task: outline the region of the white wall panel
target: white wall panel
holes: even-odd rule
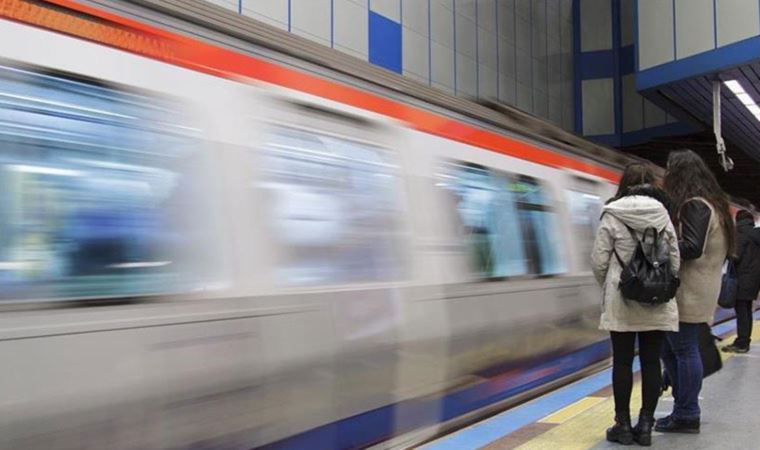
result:
[[[477,97],[477,65],[475,60],[461,53],[457,53],[456,65],[457,77],[457,92],[461,95],[473,97]]]
[[[752,0],[716,0],[717,16],[717,34],[718,46],[723,46],[749,38],[760,34],[760,22],[758,18],[760,14],[758,1]]]
[[[477,20],[476,0],[455,0],[456,13],[465,17],[469,19],[474,22]]]
[[[516,78],[519,83],[530,86],[532,82],[532,59],[529,52],[525,52],[518,49],[516,53],[517,61],[516,69],[517,74]]]
[[[529,21],[518,17],[516,23],[516,45],[518,49],[529,53],[532,51],[531,38],[532,40],[531,31],[531,26]]]
[[[643,125],[644,108],[643,97],[637,92],[635,84],[635,74],[630,74],[622,77],[622,93],[623,131],[625,133],[642,129]]]
[[[573,53],[573,26],[571,22],[568,22],[560,18],[560,28],[559,37],[562,50],[563,53]]]
[[[479,98],[495,100],[498,98],[498,75],[495,69],[482,64],[480,63],[478,73],[478,86],[479,92],[478,94]]]
[[[556,97],[549,96],[549,109],[547,118],[556,124],[561,124],[562,118],[562,104],[560,99]]]
[[[457,13],[456,22],[456,47],[456,51],[465,55],[472,59],[476,59],[477,48],[476,27],[475,21]]]
[[[531,21],[533,25],[533,28],[544,27],[545,29],[545,24],[547,13],[547,0],[531,0]]]
[[[714,26],[714,7],[713,0],[675,0],[676,28],[676,58],[680,59],[710,50],[715,49]]]
[[[533,113],[538,116],[544,118],[548,118],[548,95],[543,91],[533,89]]]
[[[427,37],[405,27],[402,30],[402,65],[404,74],[411,72],[419,76],[424,77],[426,85],[428,83],[429,73],[429,67],[428,63],[431,55],[429,55],[429,41]]]
[[[454,88],[454,53],[453,49],[441,45],[434,41],[431,44],[431,51],[432,81],[437,84],[444,85],[452,89]]]
[[[506,40],[502,39],[498,50],[499,54],[499,69],[500,74],[507,76],[513,79],[516,78],[516,49],[514,43]]]
[[[424,36],[428,36],[429,32],[429,25],[430,13],[427,0],[410,1],[406,1],[402,2],[402,25],[409,28],[418,33]]]
[[[311,39],[328,46],[331,44],[331,5],[330,0],[291,0],[291,31],[295,34]]]
[[[547,52],[547,12],[545,0],[533,0],[531,28],[531,39],[532,53],[534,58],[540,58],[545,56]]]
[[[614,133],[614,112],[613,89],[613,80],[610,78],[606,79],[583,80],[582,86],[583,134],[588,136],[605,135]]]
[[[673,0],[642,0],[637,2],[638,6],[638,35],[639,69],[642,70],[674,60],[673,19]]]
[[[444,46],[452,48],[454,47],[454,20],[453,11],[437,1],[433,1],[431,4],[431,36],[432,40]]]
[[[502,75],[499,75],[499,101],[510,104],[516,104],[516,82],[514,78]]]
[[[516,31],[515,29],[516,23],[514,0],[501,0],[497,2],[498,29],[498,33],[502,38],[514,43]]]
[[[549,57],[558,56],[562,52],[561,45],[559,38],[559,33],[553,33],[555,34],[549,33],[547,41],[547,56]]]
[[[497,9],[495,0],[478,0],[477,7],[477,16],[478,18],[477,22],[478,26],[484,29],[490,33],[496,33],[496,25]]]
[[[522,19],[529,23],[531,17],[531,9],[532,7],[531,0],[515,0],[515,6],[516,12],[518,19]]]
[[[242,7],[242,13],[255,19],[264,22],[282,29],[287,30],[288,26],[288,11],[287,0],[243,0]]]
[[[532,62],[533,66],[532,69],[532,74],[533,82],[532,86],[534,90],[543,92],[548,94],[548,67],[545,61],[545,59],[533,58]]]
[[[553,38],[559,40],[560,22],[560,14],[559,5],[555,0],[551,0],[547,2],[546,18],[547,18],[546,28],[547,30],[547,38]]]
[[[368,10],[360,5],[350,0],[334,0],[334,45],[337,49],[348,52],[356,56],[366,60],[368,56]]]
[[[516,106],[521,109],[531,113],[533,112],[533,93],[529,85],[521,84],[523,83],[517,82],[517,101]]]
[[[602,50],[607,50],[612,48],[612,12],[610,0],[580,0],[580,12],[582,25],[580,34],[581,40],[581,50],[584,52]]]
[[[370,10],[374,12],[382,15],[392,20],[401,23],[401,0],[369,0]],[[312,0],[305,0],[310,1]]]
[[[567,130],[575,130],[575,115],[574,110],[575,112],[574,106],[570,106],[564,105],[562,112],[562,127]]]
[[[485,29],[478,27],[478,55],[479,63],[487,66],[495,70],[497,69],[498,54],[497,53],[497,39],[495,33],[486,31]]]
[[[550,96],[561,98],[562,92],[561,93],[562,85],[562,62],[560,54],[552,54],[548,59],[547,74],[548,72],[548,92]]]
[[[572,24],[573,19],[572,16],[572,5],[574,0],[559,0],[560,20],[569,23],[567,24]]]

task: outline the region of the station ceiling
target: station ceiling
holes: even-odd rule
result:
[[[717,175],[722,186],[733,196],[747,199],[760,208],[760,128],[760,120],[743,101],[722,82],[736,80],[756,104],[760,106],[760,60],[722,71],[681,80],[660,86],[644,94],[680,120],[697,125],[703,131],[684,136],[659,138],[645,144],[624,149],[664,166],[668,151],[681,148],[690,148],[700,153]],[[727,173],[719,166],[715,139],[713,135],[712,88],[714,79],[721,82],[722,135],[727,145],[728,154],[735,163],[734,169]]]

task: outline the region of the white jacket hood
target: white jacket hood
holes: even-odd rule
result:
[[[665,207],[656,199],[646,196],[639,196],[635,195],[621,198],[605,206],[603,210],[606,214],[611,214],[631,228],[638,231],[642,231],[647,228],[654,227],[658,232],[663,230],[669,222],[669,216]]]

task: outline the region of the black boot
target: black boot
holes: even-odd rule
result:
[[[642,446],[651,446],[651,435],[654,424],[654,417],[653,413],[641,410],[639,416],[639,420],[635,427],[632,430],[633,440],[638,444]]]
[[[631,445],[633,442],[633,437],[630,417],[630,413],[626,412],[616,412],[615,421],[615,425],[607,429],[606,436],[607,441],[619,443],[625,445]]]

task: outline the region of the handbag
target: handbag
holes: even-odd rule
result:
[[[732,309],[735,307],[738,288],[738,279],[734,263],[730,258],[726,262],[725,270],[722,276],[721,288],[718,300],[719,306],[726,309]]]

